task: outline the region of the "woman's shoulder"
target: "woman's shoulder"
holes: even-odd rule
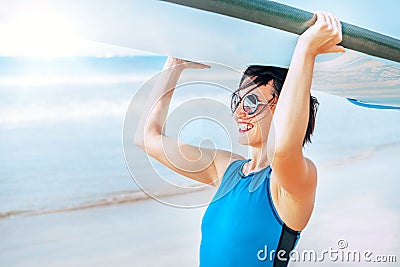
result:
[[[223,177],[227,171],[235,166],[240,163],[247,160],[246,158],[238,154],[233,153],[228,151],[218,150],[218,151],[214,160],[215,167],[218,173],[218,181],[217,181],[213,184],[218,188],[221,183]]]

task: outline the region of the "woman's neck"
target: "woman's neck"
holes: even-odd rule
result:
[[[251,161],[247,162],[244,168],[245,174],[251,173],[252,172],[256,172],[263,169],[269,165],[270,165],[270,159],[269,159],[267,154],[266,145],[259,147],[252,147],[252,154]]]

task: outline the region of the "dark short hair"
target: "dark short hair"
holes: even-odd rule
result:
[[[279,97],[283,85],[287,75],[288,70],[287,68],[283,68],[271,66],[254,65],[247,67],[240,82],[241,88],[243,88],[242,84],[246,77],[255,77],[251,84],[254,84],[258,86],[265,85],[273,79],[273,83],[276,95],[274,95]],[[310,95],[309,118],[306,133],[303,142],[303,146],[307,143],[311,143],[311,137],[314,131],[317,110],[318,110],[319,103],[316,97]]]

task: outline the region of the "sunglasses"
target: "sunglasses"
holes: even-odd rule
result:
[[[246,111],[247,115],[254,115],[256,112],[260,104],[264,105],[268,105],[271,106],[276,104],[271,104],[271,101],[275,100],[275,96],[274,96],[267,102],[263,102],[259,101],[257,95],[255,94],[246,94],[242,99],[237,93],[233,93],[231,99],[231,110],[233,114],[237,109],[241,102],[243,101],[243,103],[242,107],[245,113]],[[263,109],[259,111],[262,112]]]

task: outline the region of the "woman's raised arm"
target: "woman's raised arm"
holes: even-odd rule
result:
[[[341,26],[340,22],[332,15],[325,12],[316,12],[317,18],[316,23],[299,37],[291,62],[287,76],[274,113],[273,123],[274,131],[274,152],[272,166],[278,182],[284,190],[300,198],[309,196],[314,192],[316,183],[316,169],[313,163],[304,157],[302,151],[303,142],[307,128],[310,102],[310,92],[315,59],[318,54],[334,52],[344,52],[344,48],[338,45],[342,40]]]
[[[142,149],[148,154],[172,170],[191,179],[207,184],[217,186],[226,168],[234,158],[238,158],[238,156],[226,151],[206,149],[181,142],[169,137],[164,134],[164,129],[169,107],[174,90],[184,69],[201,69],[210,68],[209,66],[202,64],[169,57],[166,62],[150,95],[144,112],[139,122],[137,130],[135,134],[134,143]]]

